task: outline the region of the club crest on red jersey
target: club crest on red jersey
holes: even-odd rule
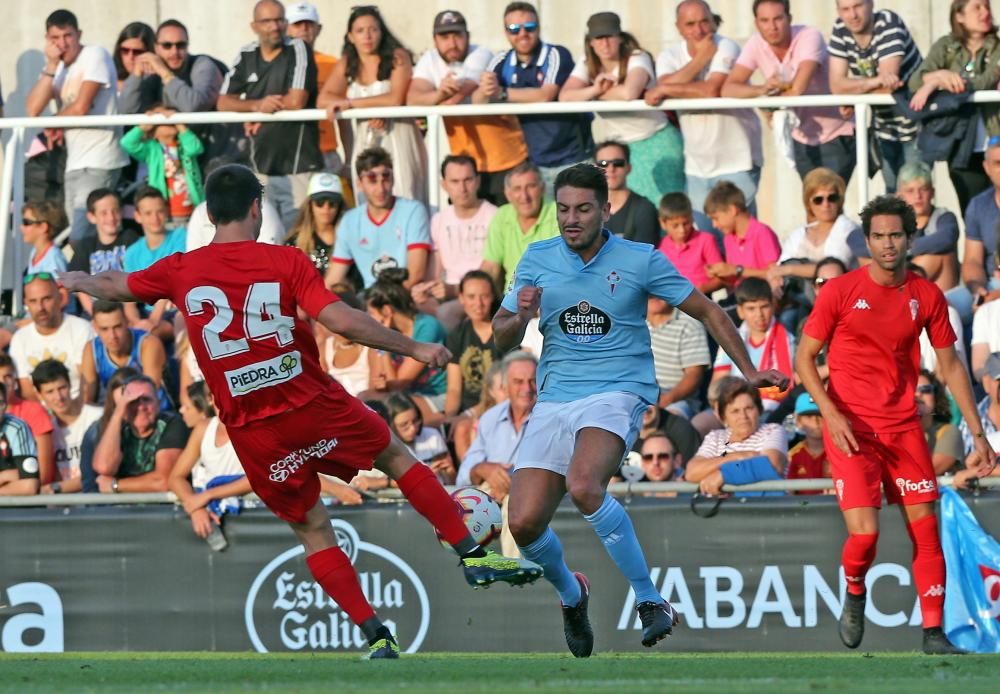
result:
[[[919,311],[919,301],[915,298],[909,300],[909,305],[911,316],[911,320],[915,321]]]

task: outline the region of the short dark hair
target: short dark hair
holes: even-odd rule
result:
[[[538,13],[535,7],[531,3],[520,1],[516,1],[514,2],[510,2],[505,8],[503,14],[504,17],[513,12],[519,11],[532,13],[538,18]]]
[[[45,24],[46,31],[52,27],[62,28],[69,27],[79,31],[79,26],[77,18],[71,11],[63,9],[53,11],[46,19]]]
[[[238,164],[229,164],[218,168],[209,175],[205,184],[205,196],[207,203],[207,210],[211,221],[217,225],[230,223],[246,219],[254,202],[260,203],[263,193],[263,188],[256,174],[248,167]]]
[[[126,378],[122,383],[123,388],[133,383],[142,383],[151,387],[155,394],[158,392],[159,388],[155,381],[144,373],[137,373]]]
[[[5,367],[10,368],[16,373],[17,373],[16,365],[13,360],[8,353],[0,352],[0,369]]]
[[[109,314],[121,311],[124,316],[124,305],[120,302],[100,299],[95,301],[94,301],[91,313],[95,317],[99,314]]]
[[[458,288],[460,294],[464,291],[464,287],[468,281],[481,280],[490,284],[491,288],[493,288],[493,280],[491,276],[483,270],[476,269],[467,272],[461,279]]]
[[[137,209],[140,202],[146,199],[155,198],[160,200],[166,203],[166,199],[161,191],[151,186],[142,186],[134,195],[133,200],[133,204]]]
[[[766,3],[777,3],[782,5],[787,16],[790,15],[790,0],[754,0],[752,7],[753,16],[756,18],[756,13],[759,6]]]
[[[182,30],[187,35],[189,33],[186,26],[178,20],[174,19],[167,19],[160,23],[157,27],[155,32],[158,39],[161,30],[167,28],[176,28]]]
[[[393,165],[391,154],[383,148],[378,146],[365,149],[357,156],[355,163],[356,173],[359,175],[366,171],[373,169],[379,166],[385,166],[391,169]]]
[[[36,365],[31,375],[32,383],[36,390],[40,389],[43,385],[57,381],[61,379],[68,383],[71,382],[69,371],[63,363],[55,359],[45,359]]]
[[[860,212],[864,237],[870,236],[870,227],[872,218],[876,216],[898,216],[901,220],[903,229],[907,237],[912,237],[917,231],[916,215],[912,207],[902,199],[889,194],[878,196],[870,201]]]
[[[726,409],[733,403],[737,397],[744,394],[751,397],[759,412],[763,411],[762,401],[759,391],[744,379],[739,379],[728,383],[720,389],[719,395],[716,407],[719,418],[723,420]]]
[[[455,155],[447,155],[442,162],[440,171],[442,178],[444,178],[446,169],[449,164],[454,164],[462,166],[471,166],[474,175],[478,175],[478,168],[475,160],[470,155],[463,153]]]
[[[97,202],[106,197],[114,197],[121,207],[121,199],[117,192],[109,188],[97,188],[89,193],[86,199],[86,207],[87,211],[93,214]]]
[[[370,399],[362,401],[365,405],[387,423],[391,425],[389,411],[386,405],[383,401],[376,399]]]
[[[717,183],[709,192],[703,204],[703,210],[705,214],[710,215],[717,211],[721,211],[731,206],[735,206],[739,212],[746,212],[748,209],[745,195],[740,188],[730,181],[724,180]]]
[[[608,199],[608,184],[603,171],[595,165],[586,163],[580,163],[565,169],[557,175],[554,186],[554,196],[558,196],[558,191],[564,187],[573,187],[583,189],[589,189],[593,191],[600,207],[604,206]]]
[[[6,403],[7,397],[7,391],[6,384],[0,381],[0,396]]]
[[[375,281],[365,292],[366,303],[377,310],[387,305],[395,311],[411,317],[417,314],[417,308],[409,290],[402,285],[409,277],[408,269],[392,267],[382,270],[377,276]]]
[[[693,211],[692,203],[686,194],[679,192],[674,192],[663,195],[660,201],[658,211],[660,218],[683,217],[693,217]]]
[[[773,295],[769,283],[765,279],[757,277],[747,277],[737,286],[735,291],[737,306],[752,301],[773,301]]]
[[[840,258],[833,256],[827,256],[816,263],[815,266],[814,275],[817,276],[821,268],[830,265],[835,265],[839,267],[844,275],[847,273],[848,269],[845,263]]]
[[[422,426],[423,418],[419,408],[413,398],[406,392],[399,391],[392,394],[384,401],[388,411],[390,427],[394,425],[395,416],[414,409],[417,412],[418,420]]]
[[[630,161],[631,149],[626,143],[616,140],[606,140],[597,144],[594,149],[595,157],[597,152],[606,147],[616,147],[622,150],[625,159],[628,164]]]

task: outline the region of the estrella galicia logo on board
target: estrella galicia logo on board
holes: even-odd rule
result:
[[[612,326],[610,316],[584,299],[576,305],[562,310],[559,316],[559,325],[566,336],[571,340],[579,344],[590,344],[598,341],[610,333]]]
[[[284,651],[326,651],[330,652],[367,651],[368,641],[346,614],[315,581],[305,562],[304,548],[300,545],[281,553],[262,568],[252,583],[246,598],[244,616],[249,639],[257,652]],[[406,654],[418,651],[429,630],[430,608],[427,592],[419,576],[404,560],[384,547],[363,541],[353,526],[341,519],[332,519],[331,523],[340,548],[350,559],[358,575],[365,596],[391,631],[401,637],[400,644]]]

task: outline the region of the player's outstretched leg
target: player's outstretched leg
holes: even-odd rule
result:
[[[571,653],[576,657],[589,657],[593,651],[594,637],[588,614],[590,583],[582,573],[573,573],[566,565],[560,540],[548,525],[565,492],[565,481],[563,476],[553,471],[533,468],[516,470],[512,478],[508,516],[508,523],[511,533],[525,557],[543,567],[545,579],[554,586],[560,598],[566,642]]]
[[[326,510],[320,501],[316,503],[301,523],[289,523],[305,548],[307,565],[315,580],[361,630],[369,642],[369,659],[394,659],[399,657],[399,648],[393,635],[382,623],[365,597],[356,573],[347,555],[339,548]]]
[[[419,463],[393,435],[388,448],[375,460],[375,466],[396,481],[400,490],[416,511],[424,516],[460,557],[467,582],[474,587],[487,587],[496,582],[504,582],[513,585],[523,585],[533,582],[542,576],[542,568],[528,560],[504,557],[479,546],[471,536],[454,501],[444,489],[433,472],[425,465]]]
[[[606,492],[608,481],[624,454],[624,441],[613,433],[593,426],[578,431],[576,447],[567,478],[567,488],[574,503],[591,525],[609,554],[635,591],[636,608],[643,626],[641,645],[650,647],[671,634],[678,614],[656,589],[650,577],[648,567],[632,523],[621,504]]]
[[[913,544],[913,558],[912,565],[915,585],[920,603],[923,623],[923,634],[922,649],[924,653],[936,655],[951,654],[966,654],[964,650],[953,645],[947,638],[942,629],[946,569],[939,537],[937,520],[932,503],[919,505],[927,508],[918,510],[914,507],[904,507],[907,524],[907,531]]]

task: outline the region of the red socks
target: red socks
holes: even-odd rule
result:
[[[854,595],[862,595],[866,592],[865,583],[865,576],[875,558],[878,533],[872,534],[849,534],[842,551],[842,563],[847,583],[847,591]]]
[[[415,510],[427,519],[447,543],[454,546],[470,536],[455,501],[450,497],[429,467],[421,463],[416,463],[396,481],[400,490]]]
[[[912,565],[915,585],[920,604],[924,628],[940,627],[942,623],[946,573],[944,558],[938,532],[938,524],[936,516],[932,514],[906,525],[907,531],[913,543],[913,558]]]
[[[357,575],[346,554],[339,547],[334,546],[308,556],[306,562],[314,578],[357,626],[376,615],[363,593]]]

